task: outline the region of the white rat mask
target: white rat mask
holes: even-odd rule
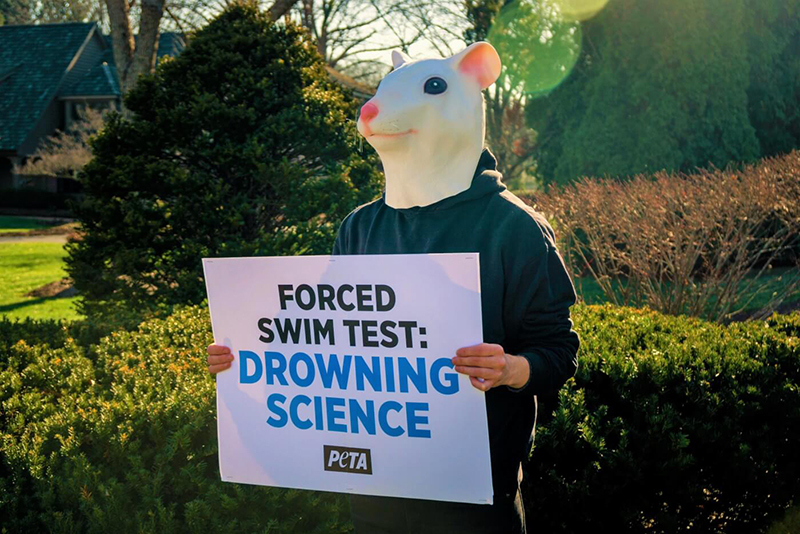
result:
[[[359,131],[377,151],[383,163],[386,179],[385,204],[397,209],[429,205],[469,189],[483,148],[485,132],[484,105],[481,91],[494,83],[500,73],[501,63],[496,50],[488,42],[477,42],[450,58],[411,61],[399,51],[392,52],[394,68],[381,82],[375,96],[362,107],[357,126]]]

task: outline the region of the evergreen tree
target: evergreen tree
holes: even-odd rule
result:
[[[32,22],[32,10],[29,0],[0,0],[0,25],[27,24]]]
[[[748,95],[750,76],[746,35],[750,17],[745,0],[655,0],[644,2],[637,0],[614,0],[594,18],[584,23],[582,54],[571,76],[547,97],[538,99],[528,106],[528,121],[540,133],[536,155],[540,174],[544,179],[562,182],[584,175],[629,175],[663,169],[684,171],[711,165],[722,167],[733,161],[752,161],[760,156],[759,141],[749,116]]]
[[[87,198],[75,208],[84,237],[69,246],[68,269],[83,299],[81,311],[94,318],[134,321],[144,314],[167,310],[175,303],[199,303],[205,296],[201,257],[329,253],[340,221],[352,208],[377,196],[382,189],[373,154],[367,157],[357,155],[354,121],[357,103],[329,78],[313,43],[298,26],[273,22],[253,4],[233,4],[191,38],[188,47],[177,58],[161,63],[154,74],[144,76],[125,98],[132,117],[112,114],[100,134],[91,141],[94,157],[80,175]]]
[[[750,78],[748,93],[750,121],[755,128],[760,144],[762,155],[769,156],[788,152],[800,146],[800,0],[748,0],[746,4],[750,26],[748,46],[749,50]]]

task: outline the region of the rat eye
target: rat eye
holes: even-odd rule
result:
[[[434,77],[429,79],[425,82],[424,89],[424,93],[436,95],[445,92],[447,88],[447,84],[444,79],[438,77]]]

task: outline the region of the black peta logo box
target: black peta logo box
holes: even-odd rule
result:
[[[369,449],[352,448],[326,445],[324,445],[324,470],[328,471],[353,473],[362,474],[372,474],[371,454]]]

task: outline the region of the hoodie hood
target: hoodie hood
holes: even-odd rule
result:
[[[484,148],[479,159],[471,184],[469,188],[457,194],[426,206],[395,209],[402,213],[411,213],[437,211],[451,208],[455,206],[487,195],[500,193],[508,188],[502,183],[502,174],[497,171],[497,160],[488,148]],[[383,198],[385,202],[385,192]]]

